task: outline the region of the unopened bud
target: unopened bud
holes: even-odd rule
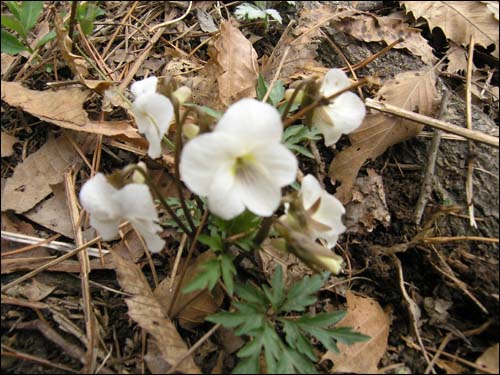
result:
[[[191,98],[192,94],[192,92],[190,88],[186,86],[182,86],[173,92],[172,96],[176,99],[180,106],[181,105],[182,105]]]
[[[143,174],[137,170],[134,170],[133,174],[132,175],[132,181],[135,183],[145,183],[145,178]],[[142,162],[137,163],[137,167],[138,167],[147,173],[147,167],[145,163],[141,161]]]
[[[200,129],[198,125],[191,123],[185,123],[182,128],[183,134],[187,139],[191,139],[195,137],[199,134]]]
[[[304,92],[303,90],[299,90],[299,91],[295,97],[294,100],[293,104],[299,104],[302,102],[304,94]],[[285,92],[285,97],[286,101],[290,101],[293,95],[293,93],[297,90],[295,89],[287,89]]]

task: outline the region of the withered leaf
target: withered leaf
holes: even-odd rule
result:
[[[426,19],[431,30],[436,27],[440,27],[448,38],[456,43],[464,46],[469,44],[471,35],[473,36],[476,43],[484,47],[494,44],[496,48],[492,53],[495,57],[499,58],[499,31],[498,18],[495,20],[495,14],[488,5],[487,2],[477,1],[402,1],[408,12],[411,11],[416,19],[422,17]]]
[[[258,70],[257,54],[251,43],[236,26],[235,27],[230,20],[221,23],[220,28],[220,36],[215,42],[215,48],[217,52],[217,61],[221,69],[222,73],[217,79],[218,83],[220,99],[227,106],[242,98],[249,97],[255,97],[255,90],[258,74]]]
[[[337,198],[345,204],[351,200],[352,196],[351,189],[359,170],[366,160],[374,159],[383,153],[388,148],[393,145],[416,136],[422,129],[423,125],[396,117],[392,117],[381,113],[369,113],[359,129],[350,134],[351,145],[335,156],[330,167],[329,174],[332,182],[338,181],[342,183],[336,194]],[[436,77],[433,69],[426,71],[411,71],[398,74],[395,78],[386,82],[377,94],[376,98],[404,109],[421,113],[428,116],[432,116],[438,101],[435,85]]]
[[[78,155],[74,148],[65,137],[59,137],[57,140],[50,136],[47,143],[34,153],[29,156],[20,164],[16,166],[13,176],[8,179],[3,193],[1,207],[2,211],[11,209],[18,213],[24,212],[30,209],[47,196],[53,192],[50,186],[62,182],[64,170],[71,165],[80,160]]]
[[[338,21],[333,21],[334,26],[360,40],[367,42],[378,42],[383,41],[389,45],[400,38],[403,40],[394,46],[395,49],[399,49],[406,48],[413,54],[420,57],[425,64],[432,65],[436,59],[432,52],[432,49],[423,36],[420,29],[412,28],[406,23],[399,19],[386,16],[377,16],[367,13],[363,13],[345,17],[339,14]]]
[[[2,131],[1,134],[1,157],[6,157],[11,156],[14,152],[13,145],[19,141],[17,138],[7,133]]]
[[[176,317],[183,328],[191,329],[203,323],[206,316],[215,313],[221,305],[223,298],[223,294],[221,289],[218,285],[210,292],[207,290],[200,290],[189,293],[180,293],[176,299],[172,309],[172,317]],[[172,288],[169,288],[170,282],[170,278],[165,278],[154,292],[155,296],[166,309],[169,305],[180,276],[176,275]],[[215,257],[213,252],[209,251],[200,255],[196,259],[186,270],[186,275],[183,279],[181,289],[186,286],[195,275],[200,272],[200,267],[210,259]]]
[[[349,291],[346,293],[347,303],[347,313],[345,317],[336,327],[352,327],[356,331],[371,337],[368,341],[348,345],[341,343],[337,343],[340,353],[336,353],[329,351],[321,358],[321,362],[327,359],[333,361],[334,366],[331,372],[334,373],[338,372],[347,373],[372,374],[378,373],[377,365],[387,349],[387,344],[390,324],[390,320],[377,301],[371,298],[359,297]]]
[[[78,88],[68,88],[55,91],[48,90],[44,91],[31,90],[24,87],[18,82],[9,82],[1,81],[1,99],[5,101],[12,106],[18,107],[42,120],[64,128],[109,136],[119,135],[123,134],[129,138],[136,138],[140,137],[135,128],[131,126],[129,122],[125,121],[107,122],[109,121],[93,121],[89,119],[87,114],[83,108],[84,103],[90,92],[87,90],[82,90]]]
[[[151,335],[156,340],[164,360],[171,365],[172,365],[182,358],[188,350],[187,346],[177,331],[175,326],[171,320],[165,314],[159,301],[155,298],[145,277],[140,268],[133,263],[124,259],[117,254],[112,252],[113,261],[119,282],[124,291],[132,295],[132,297],[126,299],[129,316]],[[200,373],[199,369],[195,363],[192,356],[188,356],[178,367],[178,371],[186,373]]]

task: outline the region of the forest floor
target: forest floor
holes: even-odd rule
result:
[[[110,172],[142,160],[165,197],[178,197],[174,177],[174,154],[166,144],[163,157],[154,161],[146,156],[147,142],[138,134],[126,103],[118,96],[103,95],[112,86],[126,93],[131,83],[148,76],[171,77],[192,89],[192,102],[221,111],[238,98],[255,96],[258,73],[269,84],[291,89],[303,80],[322,76],[329,68],[343,68],[353,81],[370,76],[372,84],[357,88],[358,94],[437,119],[441,105],[446,105],[440,120],[464,129],[469,121],[475,134],[496,138],[496,146],[443,131],[427,199],[421,203],[422,221],[415,219],[435,128],[370,109],[361,129],[328,148],[322,139],[298,139],[299,168],[304,175],[311,173],[346,205],[345,231],[334,250],[345,260],[342,273],[329,277],[310,313],[346,309],[350,325],[371,337],[367,342],[341,347],[341,357],[314,342],[318,373],[498,373],[499,331],[498,221],[499,217],[498,104],[498,37],[492,47],[474,34],[474,60],[468,63],[470,32],[466,26],[447,29],[437,10],[432,18],[423,10],[417,21],[402,2],[266,2],[281,14],[281,24],[271,17],[267,25],[261,20],[236,21],[234,14],[238,2],[107,2],[78,10],[72,39],[68,38],[61,17],[71,18],[70,2],[47,2],[25,40],[33,46],[49,31],[58,30],[56,37],[32,53],[25,51],[12,57],[2,52],[2,365],[4,373],[165,373],[185,353],[176,346],[195,349],[188,353],[201,373],[230,373],[241,359],[235,355],[247,339],[224,327],[210,332],[214,324],[204,321],[205,315],[230,308],[230,299],[221,287],[174,304],[174,313],[164,319],[179,333],[166,350],[158,350],[156,335],[132,311],[130,293],[115,273],[118,266],[109,252],[118,253],[143,274],[154,291],[154,306],[166,307],[172,297],[170,279],[179,248],[187,251],[186,236],[166,225],[161,235],[167,244],[162,253],[150,255],[135,232],[126,226],[119,241],[87,244],[90,263],[81,254],[60,260],[63,251],[35,244],[67,243],[64,252],[78,247],[96,236],[78,207],[77,192],[94,171]],[[313,273],[295,257],[279,253],[268,242],[236,265],[238,282],[268,281],[276,263],[283,265],[289,284]],[[480,9],[486,25],[495,12],[483,2],[465,2]],[[222,72],[232,74],[230,89],[220,87]],[[478,24],[472,9],[465,16],[467,22]],[[202,254],[208,247],[198,243],[194,254]],[[3,1],[1,15],[13,13]],[[167,137],[174,142],[174,126]],[[498,2],[495,29],[498,36]]]

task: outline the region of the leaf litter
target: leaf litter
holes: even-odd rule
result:
[[[220,110],[239,98],[255,96],[255,85],[260,72],[268,83],[277,75],[285,85],[301,78],[320,75],[327,70],[317,50],[321,43],[321,26],[330,25],[366,43],[383,42],[387,44],[403,38],[394,48],[405,50],[429,65],[436,61],[431,48],[420,32],[422,22],[413,27],[412,20],[373,12],[361,12],[353,8],[335,10],[321,5],[315,9],[303,9],[296,18],[297,25],[292,25],[271,48],[265,48],[268,35],[255,35],[245,23],[237,25],[230,20],[221,22],[210,9],[214,6],[209,2],[196,2],[194,7],[201,31],[212,33],[208,51],[193,55],[179,52],[187,44],[165,44],[167,63],[156,53],[145,60],[144,69],[135,71],[137,78],[161,68],[191,85],[195,102]],[[130,295],[125,297],[129,315],[147,334],[147,354],[144,359],[151,373],[163,373],[188,351],[189,334],[175,327],[173,319],[193,334],[203,329],[203,317],[220,309],[223,298],[222,292],[181,295],[174,305],[175,314],[170,317],[165,314],[172,282],[165,276],[153,294],[145,276],[144,247],[134,231],[124,229],[121,240],[110,245],[111,253],[90,262],[92,270],[115,268],[122,290]],[[349,136],[351,145],[334,153],[330,174],[332,181],[341,183],[336,195],[344,201],[367,206],[352,220],[363,224],[353,225],[352,246],[356,246],[358,238],[365,242],[366,232],[379,233],[392,228],[388,218],[392,203],[386,201],[382,179],[373,169],[367,168],[368,178],[358,175],[366,162],[376,160],[391,146],[414,137],[420,132],[421,125],[380,113],[370,113],[362,128]],[[114,145],[113,141],[123,137],[132,143],[141,141],[131,121],[121,116],[109,121],[90,120],[86,105],[95,99],[91,92],[101,93],[112,84],[106,81],[88,79],[96,74],[83,58],[72,51],[72,42],[59,24],[58,45],[64,61],[85,89],[71,87],[41,91],[28,89],[26,83],[2,81],[2,100],[11,106],[71,132],[85,132],[97,136],[107,136],[105,144]],[[7,182],[2,201],[2,210],[14,210],[51,231],[70,237],[71,228],[58,228],[65,220],[63,199],[56,191],[65,168],[81,161],[73,146],[66,144],[64,138],[49,137],[48,143],[13,168],[14,174]],[[333,372],[377,372],[383,356],[387,365],[387,337],[392,334],[388,316],[376,301],[346,292],[348,314],[341,325],[351,326],[372,337],[369,341],[341,348],[341,357],[329,351],[322,358],[333,360]],[[437,73],[432,70],[406,71],[386,81],[375,96],[378,100],[431,116],[435,110]],[[455,54],[449,54],[448,71],[454,73],[463,70],[466,54],[461,46],[467,45],[472,30],[457,24],[446,24],[448,14],[436,7],[448,6],[450,2],[432,5],[403,2],[408,12],[429,22],[430,28],[441,27],[448,38],[456,44]],[[307,273],[296,259],[287,258],[268,245],[266,254],[261,252],[264,276],[268,277],[277,262],[286,266],[292,279],[299,279]],[[54,254],[42,248],[36,248],[21,255],[36,258],[30,261],[2,262],[2,273],[34,269]],[[468,25],[478,20],[478,8],[498,21],[498,8],[491,2],[472,2],[464,12]],[[137,52],[122,43],[117,53],[109,53],[105,63],[115,66],[133,65]],[[428,314],[436,320],[439,315],[452,314],[447,302],[430,306]],[[2,158],[6,144],[6,157],[17,155],[8,148],[17,140],[24,142],[23,136],[14,132],[16,139],[7,139],[2,128]],[[80,273],[80,263],[68,260],[50,269],[65,272]],[[196,373],[201,371],[189,355],[179,366],[179,371]],[[484,47],[495,43],[493,55],[498,57],[498,41],[492,32],[493,42],[474,34],[478,44]],[[39,236],[41,231],[18,223],[9,225],[17,231]],[[135,18],[119,13],[124,20],[134,47],[142,43],[134,40],[137,30],[127,27],[126,21],[133,23]],[[494,347],[477,364],[494,371],[495,367],[487,357]],[[189,268],[189,273],[195,273],[206,252],[202,253]],[[476,22],[481,30],[489,32],[493,26],[490,19],[484,23]],[[12,248],[12,242],[2,240],[2,252]],[[453,368],[440,357],[436,363],[443,368]],[[178,24],[179,30],[186,30],[188,21],[182,19]],[[214,368],[222,369],[222,351]],[[7,219],[6,213],[2,211],[2,230]],[[123,100],[116,100],[117,105],[126,108]],[[139,346],[136,334],[131,345]],[[89,36],[89,41],[98,45],[98,40]],[[136,10],[143,12],[146,6],[141,4]],[[121,150],[114,158],[119,160],[123,154]],[[146,14],[145,24],[150,21],[150,14]],[[378,222],[389,229],[379,229]],[[221,337],[231,341],[231,334]],[[2,74],[4,74],[4,59],[2,55]],[[175,234],[163,233],[177,239]],[[95,233],[88,233],[90,240]],[[120,350],[128,350],[125,344]]]

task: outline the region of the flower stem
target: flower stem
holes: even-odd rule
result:
[[[196,230],[191,214],[187,207],[183,193],[182,185],[181,183],[179,166],[180,162],[180,156],[181,150],[183,146],[182,139],[182,128],[187,116],[187,115],[193,110],[189,107],[180,119],[179,106],[175,106],[176,130],[175,148],[174,155],[174,164],[175,182],[180,202],[186,218],[193,234]]]
[[[312,81],[313,81],[313,79],[309,79],[309,80],[302,81],[295,89],[290,99],[287,103],[282,115],[282,121],[285,121],[287,117],[291,107],[293,104],[296,98],[299,93],[304,87],[305,86]]]
[[[170,216],[183,231],[185,233],[191,238],[193,234],[182,222],[171,207],[166,203],[166,201],[156,185],[152,180],[148,173],[140,167],[134,164],[134,165],[127,166],[124,170],[124,174],[128,174],[128,173],[136,171],[140,172],[143,177],[145,178],[147,185],[151,187],[155,194],[158,198],[165,209]]]
[[[167,316],[170,317],[178,295],[190,261],[199,236],[200,235],[208,216],[208,209],[206,209],[202,217],[199,227],[198,227],[194,236],[191,242],[191,244],[178,281],[176,284],[174,292],[171,299],[170,304],[167,310]],[[171,276],[175,278],[175,274]]]
[[[348,91],[350,91],[358,87],[366,84],[372,81],[370,77],[365,77],[345,88],[327,97],[321,97],[312,103],[301,110],[291,117],[284,121],[283,125],[285,128],[290,125],[298,119],[304,116],[304,115],[318,107],[329,104],[331,100],[335,98]]]
[[[255,237],[253,242],[256,248],[258,248],[267,237],[269,233],[271,226],[273,222],[273,217],[271,216],[269,217],[265,217],[262,221],[260,228]]]

